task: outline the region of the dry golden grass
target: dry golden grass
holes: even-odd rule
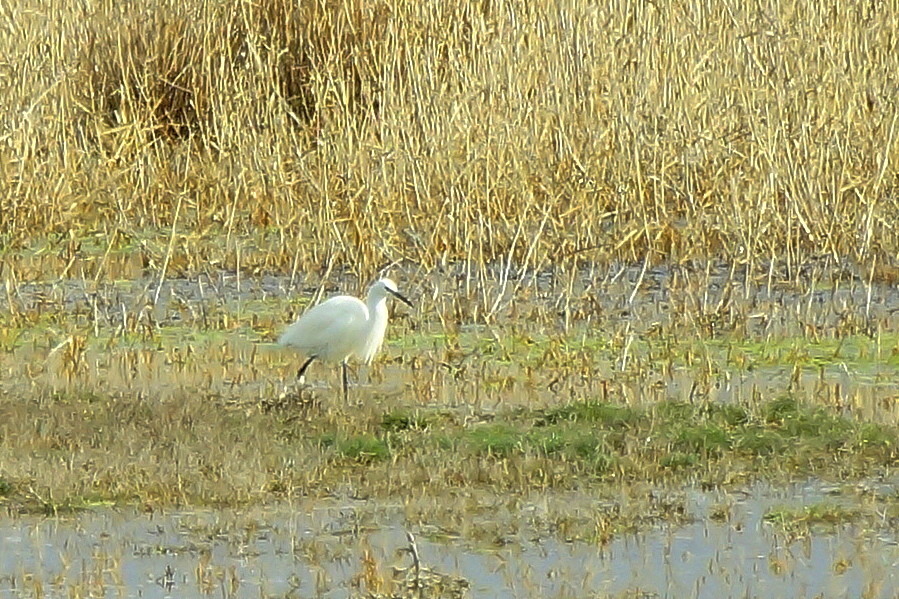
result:
[[[897,259],[897,91],[899,14],[895,3],[771,1],[746,5],[705,0],[646,2],[423,2],[412,0],[205,2],[194,0],[48,2],[15,0],[0,10],[0,229],[4,263],[15,269],[18,252],[64,237],[71,253],[114,249],[138,246],[146,263],[185,273],[208,264],[269,270],[315,272],[346,266],[367,280],[375,269],[401,259],[429,268],[449,262],[524,266],[720,258],[756,266],[773,258],[789,265],[822,255],[889,266]]]

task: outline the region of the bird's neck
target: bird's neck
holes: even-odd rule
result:
[[[368,317],[370,322],[374,322],[379,314],[386,313],[386,298],[384,297],[369,296],[367,299]]]

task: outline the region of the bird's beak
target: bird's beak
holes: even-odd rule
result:
[[[398,299],[404,303],[409,307],[414,309],[414,305],[410,301],[399,292],[388,289],[388,291]]]

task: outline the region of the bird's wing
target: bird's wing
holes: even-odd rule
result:
[[[294,348],[308,355],[313,355],[326,360],[342,360],[352,353],[360,331],[367,319],[367,308],[359,299],[349,296],[337,296],[314,307],[305,313],[283,333],[279,339],[280,344]]]

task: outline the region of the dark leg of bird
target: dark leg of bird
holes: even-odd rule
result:
[[[345,404],[348,400],[348,384],[347,365],[345,361],[342,364],[342,376],[343,392]]]
[[[301,380],[305,372],[310,364],[315,358],[314,356],[308,358],[300,368],[297,373],[297,378]]]

